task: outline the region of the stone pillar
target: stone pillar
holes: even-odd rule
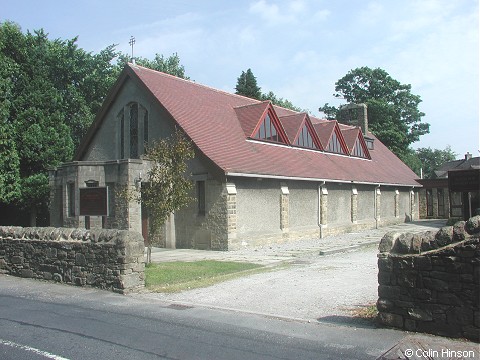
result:
[[[327,188],[324,183],[323,185],[322,185],[318,187],[319,204],[319,219],[318,219],[320,223],[320,237],[321,239],[324,235],[323,230],[327,227],[328,219],[327,214],[328,216],[328,192]]]
[[[415,218],[415,193],[412,189],[410,192],[410,221],[413,221]]]
[[[284,234],[288,232],[289,224],[289,192],[288,187],[287,185],[282,183],[281,186],[280,210],[280,228]]]
[[[395,192],[394,202],[395,206],[395,216],[397,219],[400,215],[399,214],[399,208],[400,194],[398,189],[396,189]]]
[[[438,190],[437,188],[433,188],[432,191],[432,197],[433,213],[433,217],[435,218],[439,218],[438,213],[438,202],[439,204],[438,197]]]
[[[237,226],[237,211],[236,207],[237,203],[236,200],[237,192],[236,187],[234,183],[226,183],[227,197],[227,231],[229,239],[236,238]]]
[[[352,189],[351,202],[351,222],[353,223],[357,223],[358,203],[358,191],[356,187],[353,187]]]

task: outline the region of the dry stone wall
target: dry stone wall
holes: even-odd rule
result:
[[[9,274],[15,276],[45,280],[80,286],[92,286],[121,293],[125,293],[144,286],[144,245],[143,238],[139,233],[122,230],[91,230],[68,228],[40,228],[0,227],[0,273]]]
[[[427,232],[418,234],[386,233],[380,244],[380,253],[378,257],[378,296],[377,306],[380,321],[386,325],[410,331],[423,332],[452,337],[462,337],[478,342],[480,338],[480,244],[479,236],[480,230],[480,215],[466,222],[459,222],[453,226],[444,227],[437,232]]]

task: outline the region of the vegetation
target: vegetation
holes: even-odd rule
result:
[[[237,84],[235,88],[236,90],[236,94],[242,95],[254,99],[261,100],[261,88],[257,84],[256,78],[250,68],[246,71],[242,71],[241,75],[237,78]]]
[[[275,105],[296,111],[301,112],[307,112],[307,111],[293,105],[289,100],[282,98],[278,97],[271,91],[265,94],[261,92],[261,88],[257,84],[257,80],[250,68],[246,71],[242,71],[241,75],[238,77],[236,87],[236,94],[242,95],[251,98],[263,101],[269,100]]]
[[[17,24],[7,21],[0,24],[0,198],[1,218],[18,225],[27,225],[30,216],[30,225],[35,225],[36,218],[43,219],[38,224],[43,225],[48,224],[48,169],[67,161],[71,161],[75,149],[85,134],[102,104],[105,97],[129,58],[115,50],[115,45],[110,45],[96,54],[89,53],[77,46],[77,38],[66,40],[56,39],[51,41],[43,29],[24,33]],[[179,77],[185,77],[185,72],[177,54],[165,58],[157,54],[154,60],[139,58],[138,63],[158,70],[165,71]],[[15,213],[15,219],[8,217],[13,209]]]
[[[150,146],[146,149],[145,159],[151,161],[151,167],[145,180],[148,185],[137,188],[128,189],[120,196],[129,200],[134,200],[144,205],[149,215],[149,239],[153,239],[159,232],[171,213],[189,204],[194,199],[189,195],[193,186],[192,182],[186,178],[187,172],[187,161],[193,158],[195,154],[192,146],[180,130],[176,130],[172,137],[157,140]],[[151,243],[148,244],[149,250],[147,259],[150,263]]]
[[[429,133],[429,124],[421,121],[425,114],[419,110],[420,96],[411,93],[411,85],[401,83],[393,78],[385,71],[379,68],[373,69],[366,67],[360,67],[352,70],[335,83],[335,97],[344,99],[349,103],[365,103],[368,107],[369,130],[383,142],[389,149],[410,166],[414,167],[416,161],[414,151],[409,146],[419,140],[420,136]],[[327,104],[318,109],[325,113],[328,118],[336,118],[339,108]]]
[[[135,63],[138,65],[162,72],[167,73],[174,76],[185,79],[189,80],[189,77],[185,75],[185,70],[184,66],[180,64],[180,59],[177,53],[175,53],[168,57],[167,58],[162,55],[157,53],[154,59],[150,60],[142,57],[135,57]],[[124,53],[119,55],[118,63],[121,68],[129,62],[131,61],[130,57]]]
[[[420,148],[416,150],[416,155],[420,161],[423,172],[423,178],[431,179],[436,177],[435,170],[438,170],[444,163],[455,160],[457,155],[448,145],[444,150],[435,149],[427,148]]]
[[[174,292],[201,287],[209,286],[219,282],[259,271],[262,271],[263,266],[251,263],[229,262],[225,262],[209,260],[204,261],[188,262],[175,262],[153,263],[147,265],[145,273],[146,277],[146,287],[157,292]]]

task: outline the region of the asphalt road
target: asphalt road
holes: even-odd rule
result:
[[[400,341],[405,335],[399,331],[358,326],[345,326],[317,323],[313,324],[283,320],[250,314],[199,307],[185,307],[162,301],[115,294],[94,289],[85,289],[0,275],[0,359],[116,359],[263,359],[374,359]]]

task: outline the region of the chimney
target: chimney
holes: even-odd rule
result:
[[[472,153],[471,155],[468,151],[465,155],[465,160],[470,160],[472,157]]]
[[[340,107],[339,111],[337,115],[337,119],[340,123],[361,128],[368,150],[374,150],[374,139],[368,136],[368,126],[367,105],[363,103],[358,104],[348,104]]]
[[[368,131],[367,105],[362,103],[360,104],[348,104],[340,107],[340,110],[338,114],[338,121],[341,123],[353,126],[359,126],[362,130],[363,135],[367,135]]]

